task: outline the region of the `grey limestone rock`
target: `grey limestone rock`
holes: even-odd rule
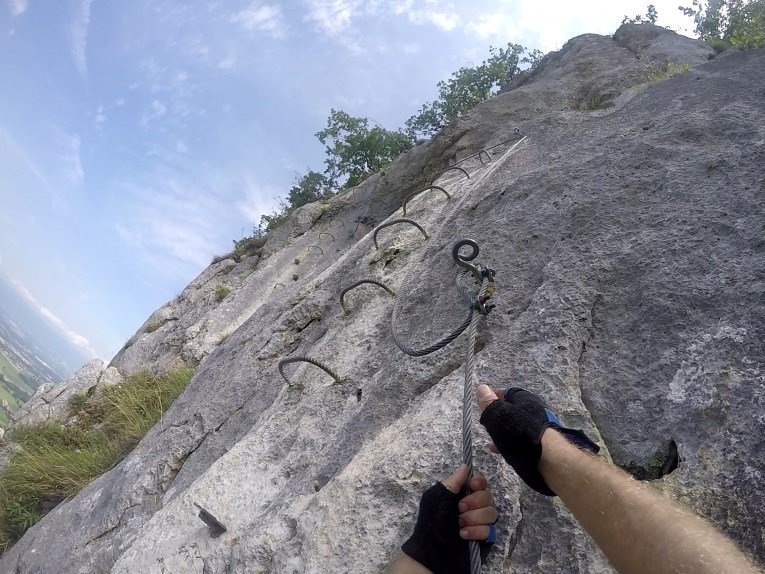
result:
[[[762,512],[765,469],[765,285],[764,201],[765,181],[765,51],[743,52],[707,62],[698,43],[659,29],[641,28],[617,40],[592,34],[573,39],[542,68],[408,152],[356,189],[310,207],[272,234],[259,257],[213,264],[152,319],[167,321],[150,333],[145,326],[111,364],[124,375],[144,367],[161,370],[176,361],[199,361],[195,376],[161,421],[121,463],[46,516],[0,559],[0,570],[19,573],[166,572],[382,572],[413,526],[421,492],[459,464],[461,383],[466,338],[421,359],[402,355],[391,338],[391,312],[395,305],[395,332],[412,347],[425,346],[452,330],[467,312],[454,281],[472,290],[471,278],[458,275],[449,252],[454,241],[469,236],[481,245],[478,260],[497,270],[496,307],[481,326],[476,362],[478,379],[499,386],[519,383],[545,396],[566,424],[583,428],[601,444],[604,455],[700,512],[760,560],[765,559]],[[480,447],[489,439],[476,422],[477,467],[489,477],[501,512],[500,537],[485,572],[611,572],[606,561],[559,500],[532,493],[506,465]],[[428,230],[427,240],[411,225],[386,228],[375,251],[370,231],[381,222],[401,216],[400,203],[449,163],[501,142],[485,166],[476,157],[463,163],[471,178],[451,171],[438,180],[453,197],[422,193],[409,203],[406,214]],[[645,84],[671,46],[695,68],[658,85]],[[341,384],[307,363],[290,365],[288,386],[275,369],[280,358],[305,354],[325,362],[347,379]],[[361,278],[376,278],[397,292],[395,300],[379,289],[354,289],[348,317],[337,301],[341,289]],[[219,538],[210,538],[195,503],[209,511],[228,528]],[[614,104],[602,110],[581,106],[581,95],[591,88]],[[323,233],[334,234],[333,251],[307,250]],[[232,285],[231,294],[218,304],[210,294],[220,285]],[[670,444],[676,445],[680,465],[667,475]],[[513,149],[516,126],[529,137]],[[298,257],[300,282],[290,281]],[[212,337],[223,332],[231,335],[214,345]]]
[[[63,420],[68,416],[68,401],[74,394],[86,391],[91,387],[96,385],[105,366],[101,359],[93,359],[68,378],[57,384],[42,384],[31,398],[14,413],[14,426],[19,426],[37,424],[48,421]]]
[[[120,384],[124,382],[124,378],[115,367],[107,367],[101,374],[98,380],[98,385],[109,386]]]

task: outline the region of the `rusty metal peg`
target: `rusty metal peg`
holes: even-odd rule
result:
[[[461,171],[469,180],[470,176],[465,169],[460,167],[453,166],[447,168],[433,176],[430,183],[432,184],[440,177],[446,173],[450,171]]]
[[[410,219],[406,218],[399,218],[383,224],[376,228],[373,234],[373,241],[376,249],[379,249],[379,246],[377,242],[377,236],[380,230],[390,226],[402,223],[407,223],[415,226],[424,236],[426,240],[429,237],[426,231],[416,222]]]
[[[211,538],[216,538],[226,532],[227,528],[213,515],[208,511],[195,502],[194,504],[199,510],[198,516],[208,527]]]
[[[442,187],[434,185],[430,185],[421,190],[414,192],[405,198],[403,205],[403,215],[406,215],[406,207],[409,201],[418,195],[432,189],[440,191],[445,194],[448,200],[452,199],[451,198],[450,194]]]

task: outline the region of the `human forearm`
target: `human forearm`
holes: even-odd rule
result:
[[[650,572],[673,574],[684,572],[703,573],[735,572],[754,574],[758,572],[732,543],[703,520],[633,479],[617,468],[579,450],[554,430],[547,430],[542,437],[542,457],[538,467],[546,482],[572,512],[621,574]]]
[[[430,570],[425,567],[421,564],[405,554],[401,554],[392,565],[389,571],[389,574],[432,574]]]

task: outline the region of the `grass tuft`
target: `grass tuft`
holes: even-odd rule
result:
[[[219,303],[221,302],[230,294],[231,290],[225,287],[221,286],[222,287],[218,287],[215,291],[215,297],[217,302]]]
[[[153,322],[147,325],[145,329],[146,334],[147,333],[152,333],[154,332],[163,326],[164,322],[158,321],[157,322]]]
[[[39,425],[19,427],[6,435],[9,441],[17,444],[20,448],[12,457],[0,477],[0,552],[4,552],[32,526],[60,502],[75,495],[86,485],[110,469],[130,452],[150,428],[160,421],[164,413],[187,385],[193,374],[193,369],[179,369],[158,377],[146,371],[129,377],[124,384],[107,387],[92,395],[78,394],[70,398],[69,408],[78,415],[76,425],[68,426],[50,422]]]
[[[691,66],[687,63],[680,64],[669,60],[664,68],[648,76],[645,83],[650,86],[658,84],[674,76],[688,72]]]

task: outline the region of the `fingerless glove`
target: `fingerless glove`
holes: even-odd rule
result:
[[[459,537],[459,516],[458,503],[462,496],[450,491],[439,481],[424,493],[420,503],[418,518],[412,536],[403,544],[402,549],[409,556],[436,574],[470,574],[469,542]],[[492,545],[490,542],[480,542],[482,562],[486,559]]]
[[[599,452],[599,446],[589,439],[582,430],[563,427],[561,423],[538,395],[521,388],[510,388],[505,391],[505,400],[494,400],[483,412],[480,421],[486,428],[503,457],[507,461],[526,484],[539,493],[550,496],[555,496],[554,492],[548,487],[537,468],[542,454],[541,438],[546,428],[554,428],[579,447],[595,453]]]

